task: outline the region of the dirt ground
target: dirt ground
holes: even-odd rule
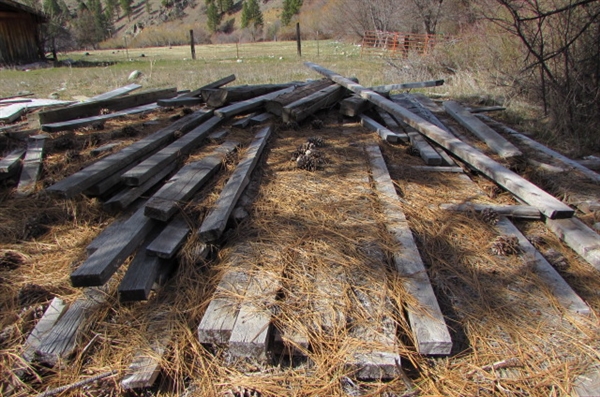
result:
[[[86,259],[85,247],[111,222],[128,214],[104,213],[101,198],[79,197],[67,200],[47,195],[43,189],[95,161],[89,150],[118,140],[122,147],[168,124],[182,109],[172,109],[106,124],[103,130],[82,130],[54,135],[49,139],[38,192],[26,198],[14,196],[14,182],[5,182],[0,188],[0,367],[5,395],[29,396],[114,369],[116,375],[60,396],[250,396],[569,396],[575,381],[600,359],[600,329],[597,316],[600,310],[600,277],[596,271],[550,233],[541,221],[516,221],[518,227],[594,312],[588,316],[577,316],[563,309],[527,261],[518,255],[498,256],[490,251],[500,232],[476,214],[440,210],[439,204],[467,202],[515,204],[513,198],[480,175],[417,171],[409,166],[424,164],[403,145],[387,144],[352,120],[338,118],[337,110],[317,114],[322,123],[308,121],[297,128],[278,124],[253,176],[243,206],[249,216],[231,223],[223,237],[212,246],[207,259],[197,257],[198,241],[192,237],[178,255],[178,266],[169,280],[156,288],[147,302],[120,303],[116,288],[126,269],[124,265],[106,286],[106,301],[89,312],[74,355],[53,369],[34,364],[19,380],[21,346],[54,295],[71,303],[83,293],[69,284],[69,273]],[[264,302],[273,314],[272,325],[284,333],[291,330],[305,334],[310,344],[300,359],[274,353],[268,363],[230,360],[226,350],[210,350],[198,343],[196,330],[222,274],[241,263],[252,274],[267,273],[281,285],[275,302]],[[364,147],[374,143],[381,148],[452,337],[453,349],[449,357],[426,357],[418,354],[403,309],[409,300],[390,258],[398,245],[385,229],[386,221],[369,177],[369,162]],[[360,338],[361,326],[388,317],[396,328],[398,352],[402,358],[403,375],[388,381],[358,381],[346,365],[353,352],[372,342]],[[149,347],[153,331],[152,323],[159,317],[168,319],[171,338],[162,361],[162,372],[153,389],[126,393],[119,384],[136,349]],[[197,229],[244,152],[243,148],[235,158],[229,158],[223,170],[182,210],[192,230]],[[314,172],[297,168],[291,154],[311,137],[322,137],[322,162]],[[598,197],[598,186],[577,184],[572,177],[545,175],[524,166],[521,173],[572,193],[584,186],[587,194]],[[224,138],[248,145],[259,128],[237,129],[225,124],[230,133]],[[387,304],[372,312],[361,305],[360,294],[378,297]],[[186,161],[201,159],[220,143],[208,141]],[[11,139],[4,141],[3,152],[23,144]],[[505,359],[510,364],[501,370],[485,367]],[[590,225],[597,220],[593,213],[581,217]]]

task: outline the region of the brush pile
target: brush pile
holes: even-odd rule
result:
[[[227,87],[236,77],[232,75],[185,94],[173,88],[124,95],[137,87],[125,87],[74,105],[45,109],[2,129],[0,228],[0,367],[2,396],[58,395],[65,396],[358,396],[476,395],[581,396],[598,394],[600,329],[596,316],[600,309],[600,237],[588,226],[598,222],[591,197],[600,195],[598,186],[584,181],[586,202],[576,211],[547,192],[543,182],[552,179],[552,193],[573,191],[571,180],[585,181],[591,174],[547,175],[539,163],[559,160],[520,146],[512,133],[500,135],[474,115],[479,110],[446,103],[447,112],[424,95],[388,95],[392,92],[441,84],[437,81],[365,88],[312,64],[308,66],[328,77],[314,81]],[[44,134],[32,127],[37,119]]]

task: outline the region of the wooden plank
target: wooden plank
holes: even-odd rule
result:
[[[370,108],[372,105],[370,102],[364,99],[357,95],[352,96],[344,99],[340,102],[339,114],[349,117],[358,117],[362,113]]]
[[[235,81],[236,77],[234,74],[230,75],[215,81],[197,89],[186,94],[184,94],[184,97],[197,97],[201,95],[203,89],[214,89],[219,88],[231,82]]]
[[[232,254],[232,265],[223,273],[209,304],[198,327],[198,336],[200,343],[209,345],[222,346],[226,345],[230,339],[232,330],[235,324],[239,310],[240,304],[240,297],[244,296],[250,278],[249,271],[249,257],[253,251],[251,247],[247,242],[237,246]]]
[[[501,131],[516,139],[521,143],[524,144],[533,149],[541,152],[563,163],[568,167],[575,169],[583,174],[590,179],[596,182],[600,182],[600,174],[593,171],[578,162],[567,157],[555,151],[517,131],[484,115],[478,115],[479,118],[489,123],[492,127],[497,128]]]
[[[202,98],[198,97],[188,97],[180,96],[175,98],[161,99],[157,101],[158,105],[163,107],[190,106],[199,105],[204,102]]]
[[[121,144],[120,142],[113,142],[115,143],[111,143],[92,149],[89,153],[93,156],[97,156],[105,152],[110,151]]]
[[[379,199],[383,207],[383,212],[387,219],[386,228],[395,238],[402,248],[395,252],[393,258],[396,270],[402,278],[403,286],[414,299],[414,303],[408,303],[406,307],[409,321],[416,343],[417,351],[422,354],[431,355],[449,355],[452,347],[452,341],[447,327],[411,231],[400,206],[400,202],[389,174],[380,150],[378,146],[368,146],[367,151],[371,165],[373,178]]]
[[[511,143],[497,133],[473,115],[458,103],[454,101],[444,101],[444,108],[452,117],[473,134],[486,143],[486,145],[501,157],[505,159],[515,157],[522,156],[522,152]]]
[[[212,153],[199,161],[191,163],[185,166],[156,192],[147,202],[145,208],[145,215],[154,219],[162,221],[167,221],[178,212],[180,206],[188,200],[219,170],[226,155],[235,150],[238,144],[237,142],[227,142],[220,146]]]
[[[22,116],[25,112],[27,108],[24,104],[13,104],[6,107],[0,108],[0,122],[9,123],[13,122]]]
[[[162,99],[158,101],[158,105],[163,106],[174,106],[193,105],[205,102],[200,96],[203,90],[210,89],[215,89],[227,84],[235,80],[237,78],[232,74],[216,81],[208,84],[198,89],[182,95],[176,98]]]
[[[282,120],[285,122],[300,122],[319,110],[332,106],[339,102],[347,93],[347,89],[334,85],[333,85],[318,91],[286,106],[282,110]]]
[[[19,195],[27,195],[35,191],[35,186],[39,177],[39,172],[40,174],[43,158],[45,141],[48,137],[45,135],[38,135],[30,137],[26,153],[23,161],[23,165],[16,193]]]
[[[455,166],[407,166],[414,170],[426,172],[459,173],[464,173],[464,171],[461,167]],[[400,168],[400,166],[392,165],[391,168]]]
[[[301,99],[318,91],[328,87],[334,83],[327,79],[320,79],[295,88],[292,92],[282,95],[265,103],[265,107],[267,111],[277,116],[282,116],[283,110],[284,107]]]
[[[32,362],[35,357],[35,353],[38,349],[42,341],[54,326],[66,308],[66,305],[64,301],[58,297],[54,297],[47,308],[45,312],[27,338],[23,346],[23,350],[21,355],[26,362]]]
[[[113,90],[97,95],[86,100],[83,102],[94,102],[106,100],[116,98],[125,95],[138,89],[143,86],[135,83],[131,84],[117,88]]]
[[[600,396],[600,364],[596,364],[591,366],[585,374],[577,377],[574,383],[573,389],[577,397],[596,397]]]
[[[532,266],[536,274],[546,286],[556,300],[565,310],[575,314],[591,314],[592,312],[588,305],[583,301],[552,266],[515,226],[506,217],[501,216],[495,227],[501,233],[505,235],[512,235],[517,237],[521,251],[520,255],[526,265]]]
[[[77,347],[77,338],[85,323],[86,317],[94,310],[106,302],[106,297],[105,293],[97,289],[89,288],[84,291],[84,296],[73,302],[57,321],[52,328],[41,341],[35,353],[35,360],[52,367],[73,354]]]
[[[156,221],[143,215],[144,208],[141,208],[118,228],[112,236],[105,243],[89,256],[87,260],[74,271],[70,276],[71,282],[74,287],[97,286],[105,284],[123,263],[128,256],[132,254],[143,240],[152,230],[156,225]]]
[[[165,259],[170,259],[174,257],[185,242],[191,230],[189,226],[182,215],[180,214],[173,218],[163,230],[146,248],[148,255],[153,255]]]
[[[102,246],[107,243],[112,239],[114,234],[118,233],[118,231],[123,225],[123,223],[128,219],[119,218],[114,221],[100,232],[95,239],[90,242],[86,247],[86,252],[88,256],[92,254]]]
[[[266,363],[271,331],[270,323],[272,314],[268,306],[275,302],[277,293],[280,288],[280,274],[268,271],[261,267],[254,275],[249,283],[229,340],[229,353],[232,358],[250,358],[254,361]]]
[[[149,179],[160,170],[169,164],[184,156],[186,156],[199,146],[213,129],[217,127],[223,120],[218,117],[213,117],[192,130],[139,164],[123,174],[121,178],[128,186],[139,186]]]
[[[274,116],[273,114],[266,112],[264,112],[250,118],[249,122],[249,126],[262,124],[267,122],[271,120]]]
[[[0,160],[0,180],[4,174],[11,175],[18,169],[21,164],[21,159],[25,156],[26,151],[22,149],[16,149]]]
[[[162,181],[177,168],[176,162],[172,162],[160,170],[149,179],[140,185],[132,187],[126,187],[103,204],[104,211],[114,212],[122,210],[126,208],[154,186]]]
[[[411,145],[420,152],[420,156],[427,165],[435,166],[439,166],[443,163],[443,159],[439,154],[426,140],[421,134],[415,132],[413,133],[408,133]]]
[[[118,287],[119,299],[122,302],[147,300],[161,268],[170,268],[173,262],[170,260],[148,255],[146,247],[142,247],[137,253],[129,266]]]
[[[237,120],[231,125],[232,127],[241,128],[246,128],[249,126],[251,119],[261,113],[255,112]]]
[[[245,187],[248,185],[252,171],[258,162],[261,154],[273,129],[271,125],[260,130],[256,135],[253,141],[248,148],[244,157],[240,162],[225,185],[211,211],[205,218],[198,233],[202,241],[209,242],[214,241],[219,238],[225,229],[228,219]]]
[[[218,108],[228,104],[247,100],[287,88],[294,85],[294,83],[286,83],[284,84],[274,84],[248,85],[215,89],[203,90],[202,96],[208,107]]]
[[[381,139],[389,143],[398,143],[402,141],[408,141],[408,135],[396,133],[385,127],[366,115],[362,114],[360,116],[361,121],[361,125],[369,129],[373,130],[377,132]]]
[[[62,195],[67,198],[71,198],[138,160],[162,147],[172,140],[176,133],[186,133],[211,116],[211,112],[199,111],[185,117],[166,127],[144,138],[114,154],[107,156],[78,172],[47,188],[49,192]]]
[[[242,101],[219,109],[214,112],[219,117],[224,118],[228,118],[243,113],[252,111],[263,106],[266,101],[271,100],[283,94],[293,91],[295,86],[293,84],[292,86],[273,92]]]
[[[454,137],[446,131],[376,93],[367,89],[352,81],[324,68],[306,61],[305,65],[331,79],[337,83],[357,93],[384,109],[394,116],[410,125],[418,131],[482,173],[530,205],[537,207],[543,214],[552,219],[559,218],[568,218],[574,215],[574,210],[554,197],[467,144]]]
[[[441,204],[440,208],[445,210],[467,212],[480,212],[489,209],[494,211],[499,215],[508,217],[530,219],[535,219],[537,220],[542,219],[542,215],[538,209],[534,207],[526,205],[500,205],[484,204],[468,203],[454,204],[449,203],[445,204]]]
[[[152,90],[127,96],[79,103],[74,105],[58,109],[43,111],[38,113],[40,124],[48,124],[61,122],[74,119],[90,117],[100,115],[103,109],[107,109],[113,111],[120,111],[154,103],[159,99],[163,98],[174,97],[177,93],[177,89],[173,86],[172,88]]]
[[[386,92],[404,90],[417,88],[421,88],[434,87],[443,85],[445,81],[442,79],[437,80],[418,82],[405,83],[386,85],[369,87],[370,90],[381,93],[382,92]]]
[[[127,370],[126,374],[121,382],[121,387],[126,390],[139,389],[148,388],[152,386],[160,374],[162,358],[166,351],[173,337],[173,331],[172,327],[173,319],[171,315],[160,313],[152,318],[144,339],[147,343],[147,346],[141,347],[135,352],[134,357]]]
[[[69,130],[74,130],[89,125],[103,123],[108,120],[135,114],[151,111],[157,109],[159,106],[155,104],[149,104],[133,108],[104,115],[83,118],[60,122],[44,124],[41,127],[43,132],[57,132]]]
[[[578,219],[574,218],[568,219],[546,219],[546,226],[558,237],[582,258],[600,272],[600,236],[593,230]]]

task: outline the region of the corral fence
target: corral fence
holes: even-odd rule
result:
[[[375,54],[380,55],[389,55],[397,57],[404,57],[413,52],[423,55],[428,54],[438,43],[449,40],[449,36],[438,34],[426,34],[397,32],[379,31],[366,31],[361,46],[361,55]]]

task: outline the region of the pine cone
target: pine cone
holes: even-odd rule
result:
[[[498,213],[491,208],[486,208],[480,212],[480,219],[486,223],[490,224],[491,225],[495,225],[499,222],[499,217]]]
[[[224,397],[261,397],[261,393],[258,391],[254,389],[247,388],[239,386],[237,386],[233,388],[228,390],[224,393]]]
[[[319,119],[315,119],[311,121],[311,125],[312,129],[316,130],[321,129],[323,128],[324,124],[322,120]]]
[[[543,256],[559,271],[563,271],[567,270],[570,266],[567,259],[559,252],[553,249],[549,249],[543,252]]]
[[[497,237],[492,244],[491,249],[492,253],[499,256],[503,256],[516,255],[521,252],[518,239],[515,235],[503,235]]]
[[[406,150],[407,154],[411,155],[412,156],[420,156],[420,151],[415,147],[411,145],[409,145]]]
[[[291,130],[298,131],[300,128],[299,124],[295,122],[291,121],[283,124],[283,129],[286,130]]]

